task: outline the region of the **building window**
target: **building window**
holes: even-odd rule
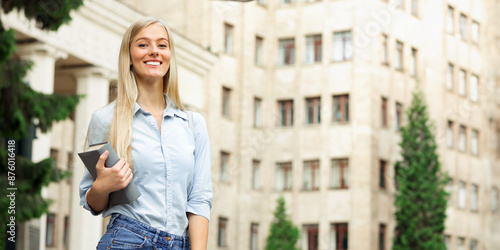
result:
[[[448,65],[447,75],[446,84],[447,89],[451,90],[453,89],[454,75],[454,65],[450,63]]]
[[[220,175],[220,181],[223,182],[227,182],[228,180],[228,175],[229,157],[229,153],[223,152],[221,152],[221,156]]]
[[[463,14],[461,14],[460,17],[460,35],[462,40],[467,40],[467,17]]]
[[[257,0],[257,4],[261,5],[265,5],[265,0]]]
[[[262,126],[262,120],[261,122],[262,114],[262,99],[255,97],[254,100],[254,127],[258,127],[257,128]]]
[[[397,131],[399,131],[401,129],[403,116],[403,108],[401,103],[396,103],[396,114],[395,119],[396,117],[395,125]]]
[[[417,16],[418,16],[418,0],[412,0],[412,15]]]
[[[417,61],[418,50],[415,48],[411,48],[411,53],[410,68],[410,72],[409,72],[411,76],[416,76],[417,74],[417,65],[418,59]]]
[[[404,9],[404,0],[395,0],[396,7],[400,9]]]
[[[258,190],[260,187],[260,161],[256,160],[253,160],[252,167],[252,189],[254,190]]]
[[[454,8],[450,6],[448,6],[447,14],[446,19],[446,29],[447,33],[452,34],[454,33]]]
[[[381,102],[381,123],[383,127],[387,127],[388,125],[388,114],[387,109],[388,103],[387,98],[382,97]]]
[[[471,211],[478,211],[478,186],[473,184],[472,186],[471,184]]]
[[[258,250],[258,229],[259,225],[256,223],[251,223],[250,236],[250,250]]]
[[[451,241],[451,237],[449,235],[445,235],[444,238],[445,242],[446,250],[450,250],[451,248],[451,243],[450,245]]]
[[[330,249],[333,250],[347,250],[348,248],[348,224],[346,223],[336,223],[331,225],[330,238]]]
[[[54,169],[55,169],[59,168],[58,164],[59,150],[54,148],[51,148],[50,151],[50,156],[53,160],[54,159],[53,165]]]
[[[381,250],[385,250],[386,248],[386,225],[384,224],[380,224],[379,227],[379,237],[378,242],[379,240],[379,245],[378,249]]]
[[[461,181],[459,181],[458,184],[458,204],[458,208],[462,208],[462,209],[466,207],[466,193],[465,182]]]
[[[395,68],[402,71],[403,69],[403,43],[399,41],[396,41],[396,59]]]
[[[218,232],[218,246],[221,247],[226,247],[227,245],[227,223],[229,221],[225,218],[219,217]]]
[[[279,113],[278,126],[282,127],[287,126],[293,126],[293,100],[281,100],[283,101],[278,101],[278,111]]]
[[[304,164],[304,174],[303,172],[304,177],[303,181],[303,186],[304,190],[319,190],[320,174],[319,169],[319,160],[314,160],[312,161],[305,161]]]
[[[306,98],[306,124],[319,124],[320,122],[320,97],[316,97],[312,98]]]
[[[306,36],[306,63],[310,63],[321,62],[322,58],[322,36],[320,35],[308,35],[310,36]]]
[[[447,192],[449,196],[448,198],[447,205],[450,206],[452,205],[453,193],[453,180],[450,178],[447,183],[445,187],[445,191]]]
[[[478,131],[476,130],[472,130],[471,139],[471,153],[474,155],[478,155]]]
[[[473,43],[478,44],[479,42],[479,23],[475,21],[472,22],[471,31],[471,39]]]
[[[292,0],[281,0],[281,4],[291,4],[292,2]]]
[[[447,128],[446,141],[447,139],[447,145],[449,148],[453,148],[453,138],[454,136],[453,131],[453,127],[454,123],[452,121],[448,121]]]
[[[276,190],[279,191],[291,191],[292,187],[292,167],[291,162],[288,162],[284,163],[279,163],[277,164],[276,175]]]
[[[233,48],[233,26],[229,24],[225,23],[224,26],[224,52],[228,54],[232,54]]]
[[[67,155],[68,159],[67,157],[67,170],[70,172],[74,171],[73,170],[73,153],[71,152],[70,151]],[[70,185],[71,185],[71,179],[73,178],[67,178],[66,183]]]
[[[470,96],[471,100],[476,101],[478,101],[478,81],[479,83],[478,76],[473,74],[472,73],[470,80]]]
[[[302,249],[305,250],[318,250],[319,243],[318,234],[318,227],[317,223],[312,225],[305,225],[303,226],[302,243]]]
[[[467,146],[466,139],[466,127],[462,125],[460,126],[459,135],[458,148],[461,152],[465,152],[466,150],[466,144]]]
[[[333,102],[334,108],[333,106],[334,114],[334,122],[344,123],[349,121],[349,95],[345,94],[346,95],[337,95],[333,96]]]
[[[340,159],[333,159],[332,161],[330,177],[330,187],[336,189],[347,189],[349,185],[349,168],[348,159],[344,158]]]
[[[465,250],[465,238],[461,237],[457,238],[457,250]]]
[[[379,187],[382,189],[386,189],[386,182],[387,166],[387,162],[383,160],[380,160],[379,165]]]
[[[465,95],[466,85],[466,71],[463,69],[462,68],[459,72],[459,86],[458,91],[460,95]]]
[[[47,213],[46,226],[46,246],[50,247],[54,247],[55,245],[55,214],[51,213],[49,213],[48,215]]]
[[[477,247],[478,243],[477,240],[473,239],[471,239],[470,244],[470,250],[476,250],[479,248]]]
[[[63,243],[65,247],[68,247],[69,241],[69,216],[65,216],[64,219],[64,230],[63,239]]]
[[[498,210],[499,206],[499,193],[497,188],[495,187],[492,188],[491,199],[491,209],[494,213],[495,212]]]
[[[222,96],[222,115],[226,117],[230,117],[230,111],[231,89],[226,87],[223,87]]]
[[[382,34],[382,49],[381,51],[382,55],[381,54],[382,61],[381,59],[382,64],[387,65],[389,64],[388,53],[388,36],[386,34]]]
[[[256,39],[255,56],[255,64],[259,66],[262,66],[263,64],[263,38],[257,36]]]
[[[351,31],[344,31],[340,32],[335,32],[334,34],[333,49],[333,61],[343,61],[350,60],[352,57],[352,38]]]
[[[291,39],[280,39],[279,42],[279,65],[283,66],[284,65],[290,65],[294,64],[295,44],[294,46],[295,41],[293,38],[289,38]]]

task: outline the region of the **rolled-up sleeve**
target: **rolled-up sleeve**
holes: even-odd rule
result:
[[[97,113],[94,113],[91,118],[91,120],[88,129],[87,141],[87,145],[90,145],[107,141],[107,130],[102,124]],[[91,212],[92,215],[99,215],[103,213],[107,209],[105,209],[99,213],[97,213],[89,206],[86,198],[87,194],[94,182],[94,179],[86,168],[84,165],[84,172],[79,186],[80,204],[85,209]]]
[[[211,148],[205,119],[199,113],[193,113],[194,133],[195,146],[194,155],[195,162],[192,188],[188,194],[188,198],[186,212],[187,212],[202,216],[210,220],[210,212],[212,205],[212,200],[213,194],[211,172]]]

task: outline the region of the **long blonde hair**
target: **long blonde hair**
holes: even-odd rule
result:
[[[138,90],[137,85],[131,64],[130,49],[130,44],[139,32],[150,25],[157,24],[165,28],[168,36],[170,46],[170,67],[163,79],[163,92],[167,94],[172,103],[180,109],[185,110],[180,100],[178,88],[177,68],[175,56],[174,42],[170,31],[164,22],[152,17],[146,17],[135,22],[128,28],[123,37],[119,54],[118,71],[117,97],[115,103],[115,109],[113,119],[109,131],[108,139],[111,144],[120,158],[125,158],[132,167],[132,159],[131,155],[132,143],[132,135],[133,131],[132,124],[134,108],[138,95]]]

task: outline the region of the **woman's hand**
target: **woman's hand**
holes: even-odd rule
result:
[[[109,199],[109,193],[123,189],[129,184],[132,179],[133,175],[130,165],[126,160],[122,158],[111,168],[106,168],[104,164],[110,152],[105,151],[100,157],[96,167],[97,177],[87,195],[87,202],[94,212],[99,213],[107,207]]]

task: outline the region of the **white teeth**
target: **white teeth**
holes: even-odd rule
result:
[[[156,66],[160,65],[160,62],[156,62],[150,61],[145,63],[148,65],[151,65]]]

